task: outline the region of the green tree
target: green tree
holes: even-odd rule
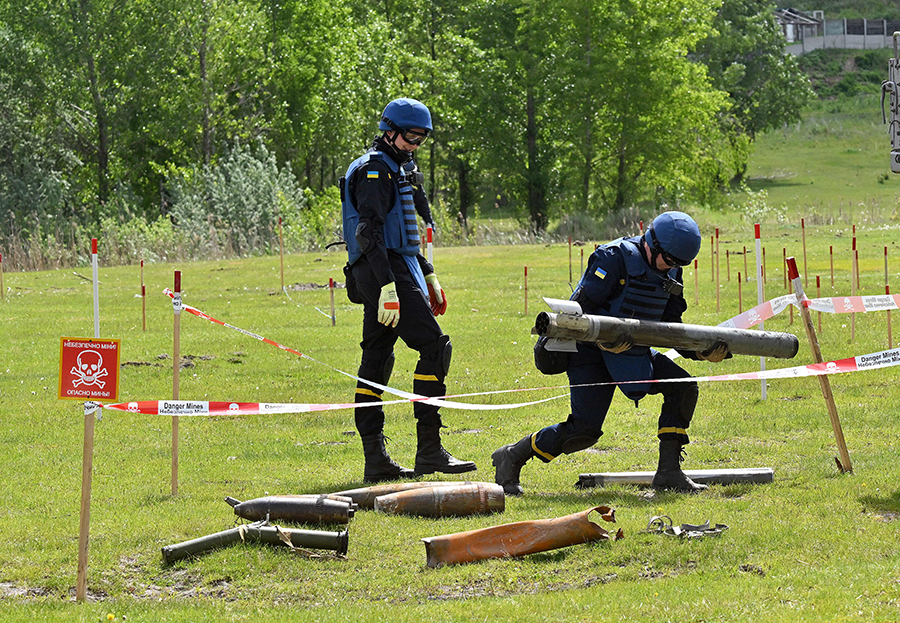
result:
[[[743,177],[749,155],[749,145],[759,133],[797,121],[801,111],[812,95],[808,79],[800,69],[794,57],[785,52],[785,40],[775,20],[774,13],[775,4],[770,0],[724,0],[713,21],[711,33],[697,45],[696,56],[708,69],[709,76],[715,88],[728,93],[730,102],[728,113],[721,116],[720,120],[723,130],[729,137],[735,156],[731,169],[722,173],[737,182]]]

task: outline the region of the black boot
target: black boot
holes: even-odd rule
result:
[[[463,473],[476,470],[477,466],[474,462],[457,460],[442,446],[440,436],[440,426],[426,426],[418,425],[417,430],[417,451],[415,463],[415,475],[421,475],[437,472],[453,474]]]
[[[362,440],[365,458],[364,477],[364,482],[371,483],[414,477],[414,471],[401,466],[392,460],[385,449],[385,439],[383,433],[377,433],[373,435],[362,436]]]
[[[492,461],[495,468],[495,482],[503,487],[505,494],[515,496],[520,496],[524,493],[520,483],[520,471],[527,461],[535,455],[532,446],[532,435],[528,435],[516,443],[506,445],[492,452]]]
[[[653,489],[668,489],[682,492],[695,493],[708,489],[707,485],[695,483],[683,472],[680,466],[683,446],[678,440],[668,439],[661,439],[659,445],[659,459],[658,468],[652,482]]]

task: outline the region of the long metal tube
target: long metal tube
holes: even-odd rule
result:
[[[541,312],[536,319],[533,333],[551,338],[568,339],[588,342],[595,341],[612,342],[621,336],[628,338],[636,345],[674,348],[680,350],[704,351],[712,348],[720,341],[725,342],[733,354],[750,355],[780,358],[793,358],[797,353],[800,345],[797,337],[790,333],[750,330],[687,324],[658,322],[593,315]]]

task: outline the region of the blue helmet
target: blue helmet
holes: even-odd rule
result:
[[[395,131],[419,128],[426,130],[430,133],[433,129],[431,115],[426,105],[417,100],[409,98],[400,98],[389,102],[383,111],[379,127],[381,131]]]
[[[666,262],[671,265],[686,266],[694,259],[700,250],[701,236],[698,225],[688,214],[678,211],[668,211],[659,215],[653,220],[644,237],[651,250],[657,253],[662,253]]]

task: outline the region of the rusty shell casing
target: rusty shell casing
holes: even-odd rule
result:
[[[281,496],[267,496],[233,504],[235,515],[251,521],[258,521],[268,519],[272,521],[287,521],[301,523],[347,524],[353,516],[356,506],[352,502],[330,499],[328,495],[285,495]],[[232,504],[233,498],[225,500]]]
[[[424,487],[375,497],[374,510],[391,514],[400,514],[429,517],[466,516],[480,514],[501,513],[505,508],[505,496],[502,486],[490,483],[473,483],[454,486]]]
[[[347,553],[349,541],[348,531],[330,532],[282,528],[275,526],[254,525],[246,525],[172,545],[164,546],[161,551],[165,563],[168,564],[187,557],[202,554],[237,542],[263,543],[286,546],[286,539],[290,540],[291,546],[299,548],[328,549],[342,555]]]
[[[590,342],[612,342],[622,335],[629,338],[635,345],[672,348],[682,350],[704,351],[713,348],[719,340],[725,342],[733,354],[748,355],[788,359],[796,355],[799,348],[798,338],[790,333],[677,323],[660,322],[596,315],[542,312],[536,318],[533,333],[541,336]]]
[[[351,498],[360,508],[370,510],[374,508],[374,504],[377,497],[414,489],[430,487],[453,486],[464,484],[479,484],[468,481],[443,481],[423,482],[405,482],[372,486],[336,492],[334,495],[338,495]]]
[[[424,538],[428,567],[437,567],[443,565],[467,563],[485,559],[521,556],[589,542],[611,539],[610,534],[587,516],[595,512],[605,521],[615,521],[613,508],[600,506],[581,512],[553,519],[526,521],[448,535]],[[613,535],[615,539],[622,538],[622,530]]]

